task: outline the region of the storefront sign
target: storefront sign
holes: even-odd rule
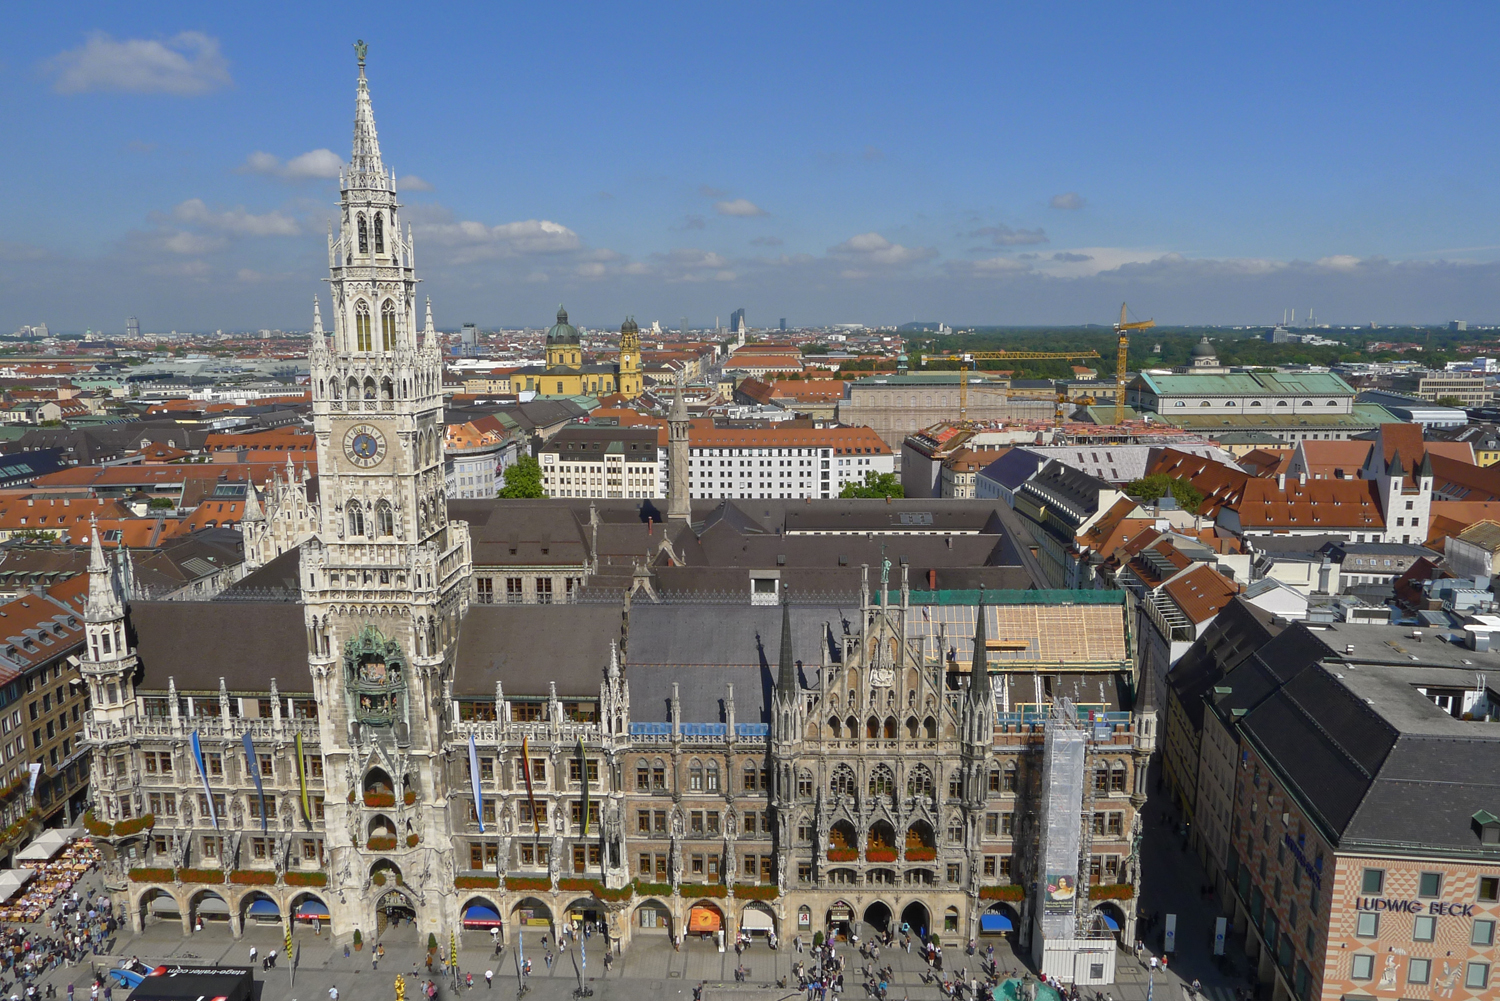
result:
[[[1321,889],[1321,871],[1307,859],[1301,848],[1288,831],[1284,836],[1284,844],[1291,852],[1302,868],[1311,879],[1315,888]]]
[[[1474,905],[1435,901],[1405,900],[1387,898],[1359,897],[1356,901],[1356,909],[1360,911],[1383,911],[1400,913],[1442,915],[1461,917],[1472,917],[1474,913]]]

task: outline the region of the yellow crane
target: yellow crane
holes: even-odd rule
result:
[[[1143,321],[1127,322],[1127,305],[1122,303],[1119,322],[1113,327],[1118,336],[1116,387],[1116,399],[1113,423],[1117,426],[1123,423],[1125,400],[1125,378],[1128,362],[1129,332],[1133,330],[1144,330],[1155,326],[1154,318]]]
[[[1097,351],[1069,352],[1011,351],[1000,350],[977,352],[950,352],[923,356],[923,366],[930,360],[938,359],[945,360],[956,359],[960,361],[959,398],[960,421],[966,420],[968,372],[979,360],[1013,360],[1018,361],[1041,360],[1080,360],[1101,358]]]

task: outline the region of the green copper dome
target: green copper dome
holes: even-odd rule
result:
[[[557,323],[546,332],[546,344],[551,345],[571,344],[575,345],[580,343],[580,332],[568,322],[568,316],[564,307],[560,304],[556,317]]]

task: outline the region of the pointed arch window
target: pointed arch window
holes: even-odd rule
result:
[[[384,254],[383,217],[381,213],[377,212],[374,216],[374,245],[376,254]]]
[[[357,230],[358,252],[361,254],[368,254],[368,234],[365,216],[362,213],[357,216]]]
[[[376,507],[376,514],[377,530],[379,535],[387,537],[394,535],[394,523],[392,507],[388,501],[380,500]]]
[[[871,773],[868,785],[870,797],[890,797],[894,795],[896,787],[894,773],[886,764],[876,765]]]
[[[834,770],[830,784],[830,789],[834,796],[845,796],[852,797],[856,795],[857,785],[854,771],[848,764],[839,764]]]
[[[348,506],[348,530],[350,538],[358,538],[365,536],[365,522],[363,509],[358,501],[351,501]]]
[[[396,317],[394,303],[390,300],[386,300],[382,307],[382,350],[387,352],[394,351],[396,340]],[[377,242],[379,238],[379,224],[377,216]]]
[[[356,330],[356,350],[363,352],[371,350],[372,346],[370,310],[368,304],[363,300],[359,300],[356,304],[355,326]]]
[[[916,765],[908,775],[907,792],[909,796],[918,797],[932,797],[934,788],[932,773],[925,765]]]

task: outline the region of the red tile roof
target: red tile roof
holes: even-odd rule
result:
[[[1239,593],[1239,588],[1207,564],[1203,564],[1180,575],[1164,585],[1163,590],[1192,622],[1200,624],[1212,618]]]

